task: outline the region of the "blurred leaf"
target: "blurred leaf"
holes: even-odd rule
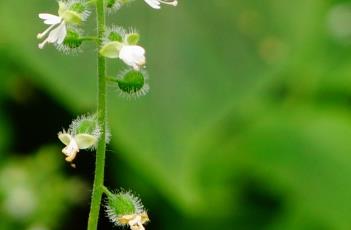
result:
[[[62,224],[61,219],[72,206],[87,200],[88,197],[85,191],[87,191],[86,185],[81,181],[74,177],[67,178],[62,175],[60,168],[63,162],[57,153],[58,149],[46,147],[40,150],[36,155],[23,159],[12,158],[0,167],[0,211],[1,215],[0,219],[0,223],[5,223],[2,229],[28,229],[31,227],[40,226],[44,229],[58,229]]]

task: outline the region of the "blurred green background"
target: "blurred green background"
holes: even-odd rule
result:
[[[125,187],[140,195],[150,214],[151,222],[146,229],[267,229],[346,230],[351,228],[351,1],[315,0],[250,0],[180,1],[177,8],[163,6],[161,11],[154,11],[141,0],[137,0],[134,4],[124,8],[116,15],[110,15],[108,22],[135,28],[142,34],[142,43],[147,52],[151,91],[148,95],[138,100],[124,100],[112,89],[109,94],[109,121],[112,132],[112,143],[108,147],[106,184],[111,188]],[[53,0],[30,0],[24,1],[0,0],[0,229],[50,230],[55,229],[85,229],[94,167],[94,152],[80,152],[76,169],[72,169],[64,160],[56,133],[69,125],[71,119],[80,114],[94,111],[96,104],[96,76],[95,46],[84,44],[85,53],[78,56],[64,56],[51,46],[39,51],[36,36],[45,27],[36,15],[41,12],[56,13],[57,3]],[[113,229],[102,212],[100,229]],[[116,74],[120,66],[113,60],[109,65],[109,74]],[[87,33],[95,33],[93,23],[89,23]]]

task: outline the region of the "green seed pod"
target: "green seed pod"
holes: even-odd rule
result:
[[[89,115],[85,116],[83,115],[74,120],[71,124],[68,131],[74,135],[81,134],[87,134],[92,135],[98,138],[99,138],[100,134],[100,127],[99,127],[96,115]]]
[[[125,71],[120,74],[116,80],[119,91],[121,95],[128,97],[136,97],[143,96],[147,94],[149,90],[149,86],[146,81],[147,81],[147,75],[145,71],[143,70],[139,71],[131,69],[130,69],[126,71]]]
[[[133,0],[106,0],[106,7],[109,13],[112,13],[117,11],[123,7],[125,5],[129,3],[135,1]]]
[[[103,39],[103,44],[105,44],[111,42],[118,42],[122,43],[124,38],[126,34],[126,32],[124,28],[117,26],[110,26],[112,27],[108,27],[105,31]]]
[[[82,21],[86,21],[90,14],[90,12],[88,8],[88,5],[82,0],[70,0],[68,1],[59,1],[59,10],[58,12],[60,17],[61,17],[67,22],[71,24],[74,24],[79,25]]]
[[[125,40],[128,45],[137,45],[140,39],[140,35],[136,32],[132,32],[125,35]]]
[[[80,52],[81,52],[81,48],[80,48],[83,42],[81,38],[81,34],[80,30],[72,28],[70,28],[69,30],[68,28],[67,34],[62,44],[55,44],[55,46],[59,51],[64,53],[65,54],[76,54]]]

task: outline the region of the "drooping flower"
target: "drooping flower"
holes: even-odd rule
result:
[[[68,162],[72,162],[75,158],[78,152],[83,149],[95,149],[96,145],[101,134],[101,130],[99,125],[97,119],[96,115],[88,115],[84,116],[81,116],[74,120],[71,124],[67,132],[65,130],[58,133],[58,137],[61,142],[66,145],[62,150],[62,153],[66,156],[65,160]],[[107,143],[109,140],[109,133],[107,129],[105,136]]]
[[[63,132],[58,133],[58,137],[61,141],[62,143],[66,145],[62,150],[62,153],[66,155],[66,156],[65,160],[68,162],[72,162],[75,158],[80,149],[87,149],[91,148],[96,144],[97,140],[98,139],[94,136],[89,134],[81,134],[73,135],[69,133]]]
[[[144,0],[145,2],[153,8],[156,9],[160,9],[161,7],[161,3],[174,6],[177,6],[178,2],[177,0],[169,0],[171,1],[167,0]]]
[[[40,13],[39,18],[44,20],[44,24],[51,25],[43,32],[38,34],[37,37],[39,39],[43,39],[46,35],[46,39],[41,43],[37,46],[41,49],[48,43],[52,43],[58,45],[62,44],[67,34],[67,25],[79,25],[81,22],[86,20],[89,15],[89,12],[86,5],[83,1],[79,0],[71,0],[67,2],[59,1],[59,5],[58,16],[56,15],[45,13]]]

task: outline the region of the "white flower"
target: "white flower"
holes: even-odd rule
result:
[[[46,13],[39,14],[39,18],[44,20],[44,24],[51,25],[43,32],[38,34],[37,37],[38,39],[42,39],[48,34],[47,38],[43,42],[38,45],[41,50],[47,43],[52,43],[58,45],[62,44],[67,34],[67,25],[79,25],[83,21],[85,21],[88,17],[90,12],[87,9],[85,3],[81,0],[70,0],[66,2],[60,1],[58,3],[59,5],[58,16]],[[78,12],[73,8],[78,7],[84,8],[82,11]]]
[[[145,230],[144,226],[142,224],[142,219],[140,215],[136,215],[133,219],[131,219],[128,223],[131,229],[132,230]]]
[[[160,9],[161,7],[161,3],[170,5],[177,6],[178,2],[177,0],[167,1],[169,0],[144,0],[145,2],[153,8],[156,9]]]
[[[62,149],[62,153],[66,155],[66,156],[65,160],[68,162],[72,162],[75,158],[80,149],[86,149],[91,148],[96,144],[97,140],[98,139],[94,136],[89,134],[78,134],[74,136],[68,133],[64,132],[59,132],[58,137],[61,141],[63,143],[67,146]]]
[[[44,38],[49,32],[49,34],[45,40],[37,46],[41,49],[45,46],[46,43],[51,43],[62,44],[66,36],[67,32],[67,30],[65,22],[62,17],[50,14],[42,13],[43,14],[39,14],[39,18],[43,19],[45,24],[50,25],[44,32],[38,34],[36,38],[40,39]],[[54,26],[58,25],[56,28]]]
[[[146,60],[145,59],[145,51],[143,47],[135,45],[123,45],[119,52],[119,58],[125,62],[128,65],[132,67],[136,70],[139,70],[141,66],[145,65]]]
[[[130,229],[133,230],[145,230],[145,227],[142,225],[149,221],[149,218],[146,212],[144,210],[143,212],[136,214],[124,215],[117,217],[118,225],[129,225]]]

